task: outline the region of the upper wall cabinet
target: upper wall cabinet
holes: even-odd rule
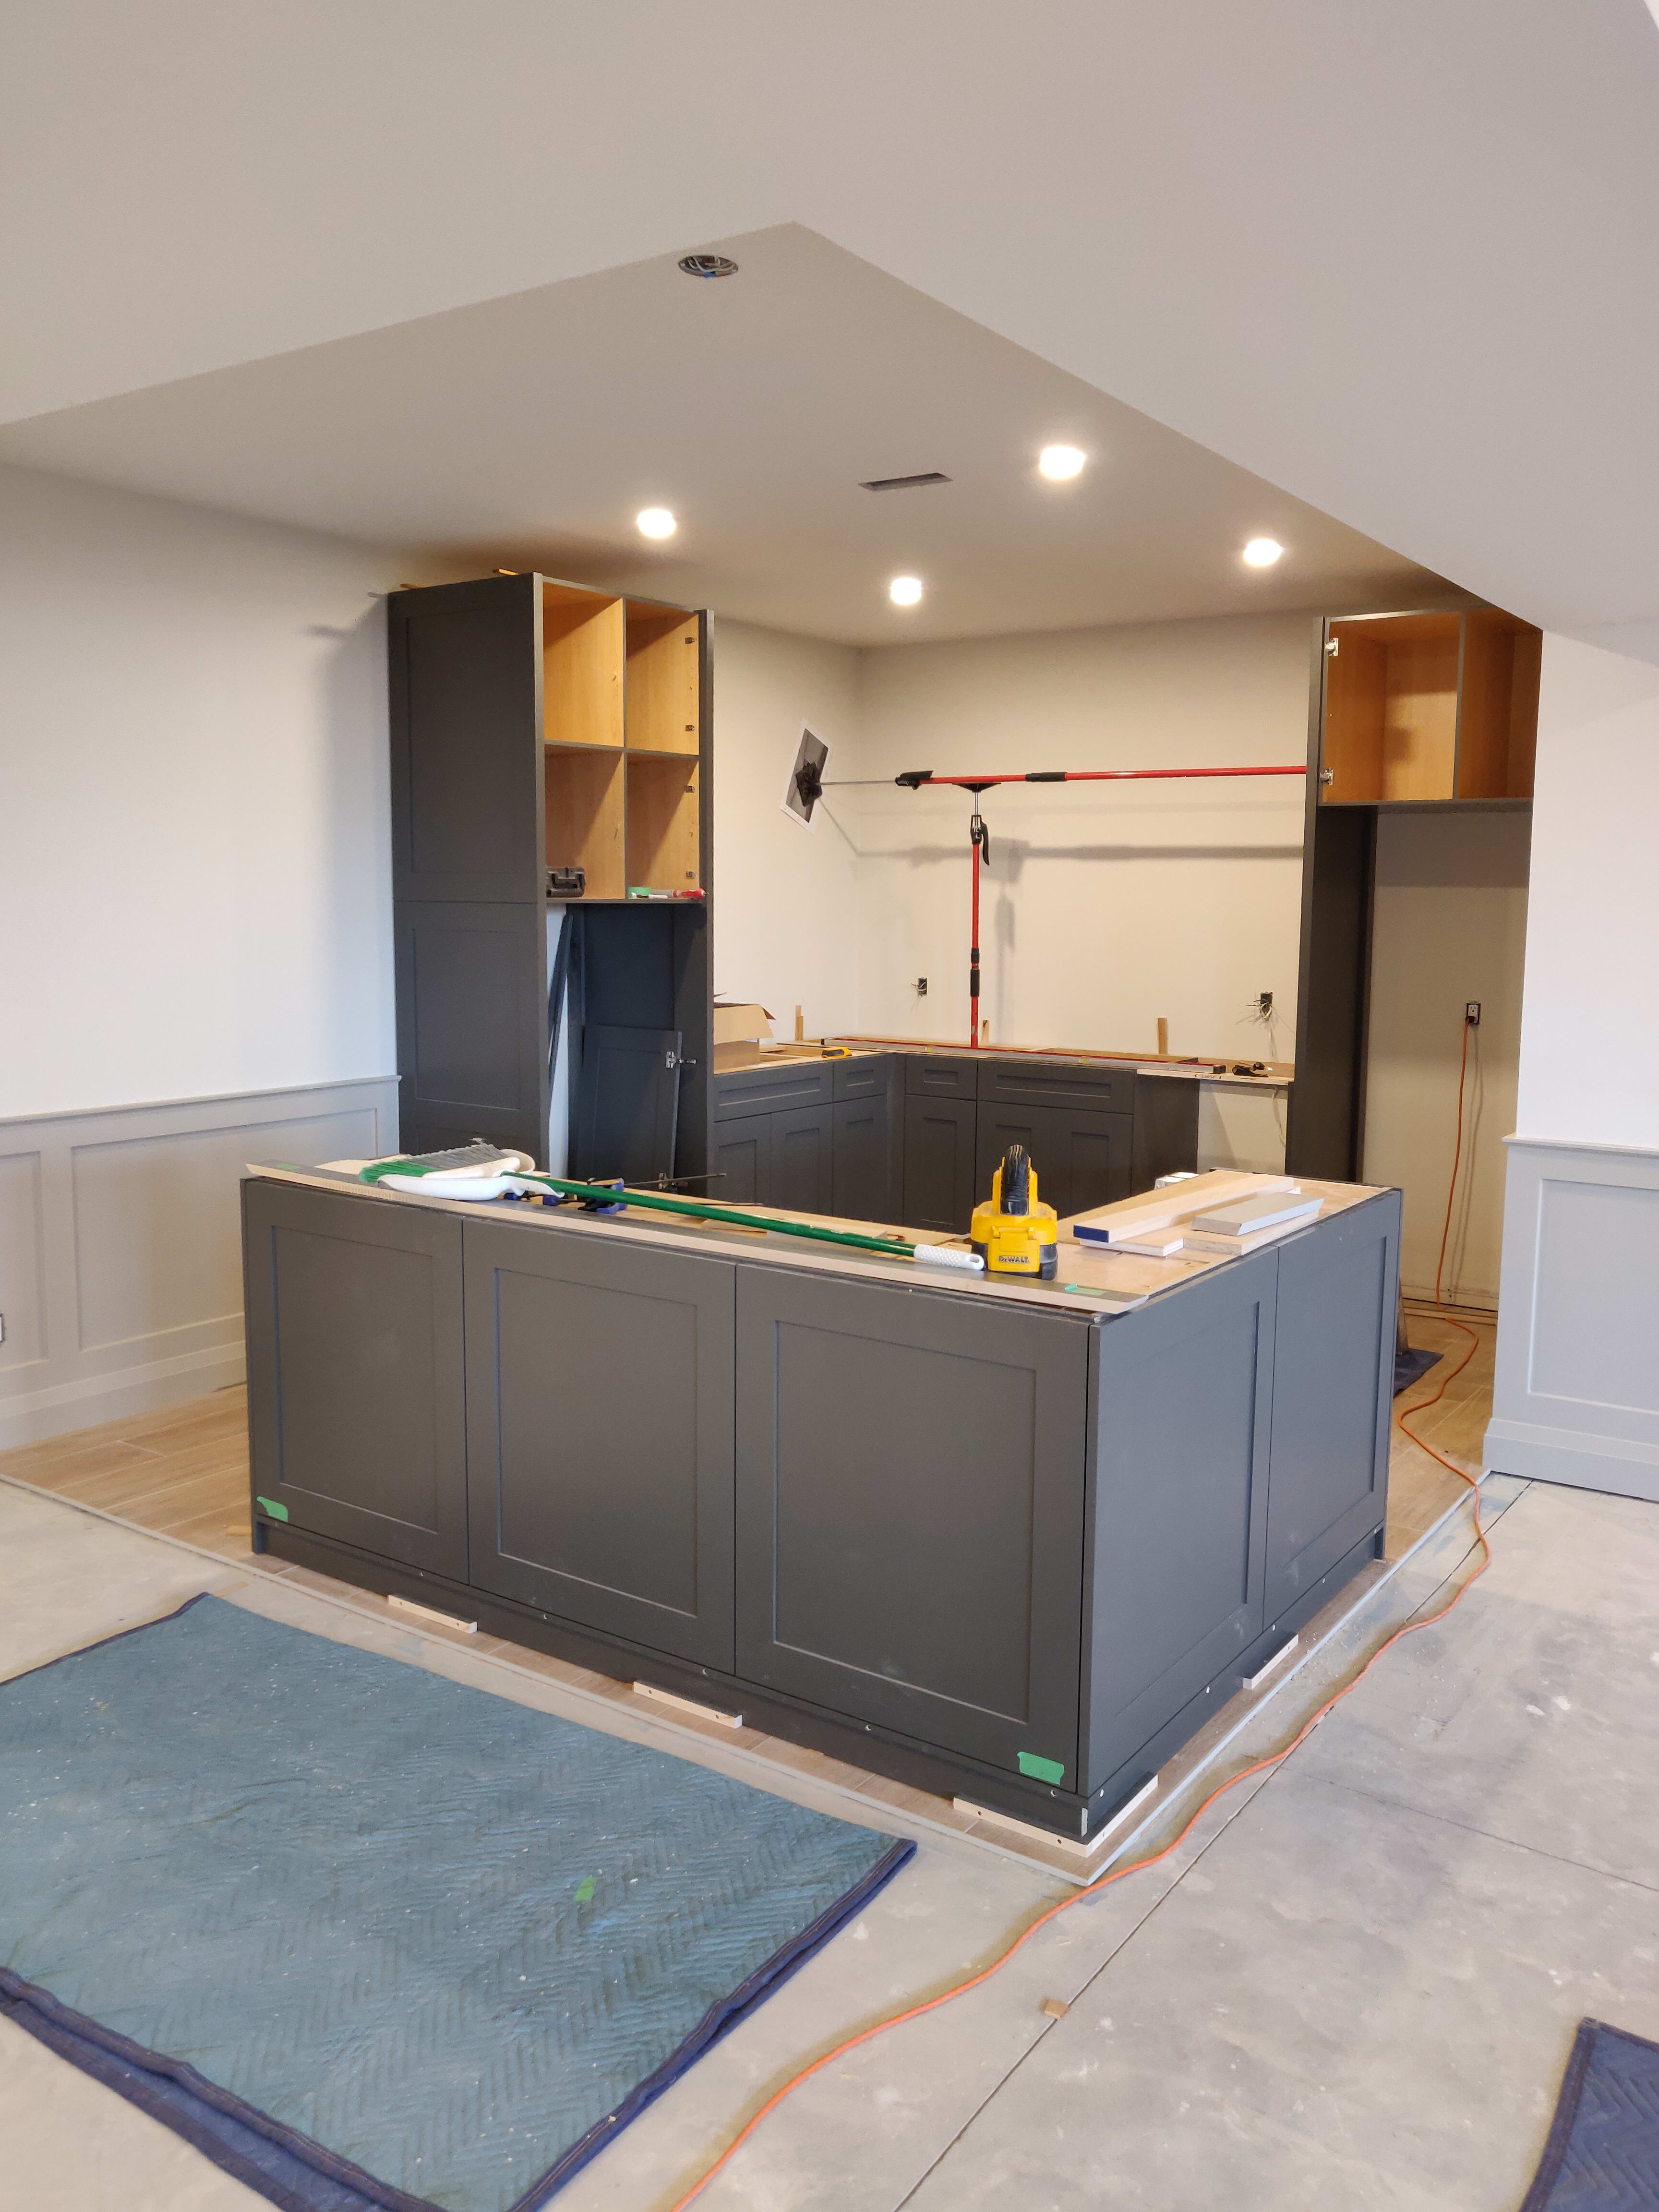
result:
[[[1449,802],[1531,797],[1536,735],[1541,631],[1498,610],[1482,608],[1460,612],[1402,613],[1334,619],[1328,624],[1319,796],[1322,805]]]

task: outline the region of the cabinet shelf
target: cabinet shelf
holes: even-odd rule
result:
[[[551,581],[542,585],[544,742],[599,750],[621,750],[623,741],[625,616],[623,601]]]
[[[696,617],[684,611],[631,600],[625,611],[625,741],[629,752],[696,757],[699,753],[701,721],[699,627]]]
[[[626,757],[626,829],[627,884],[662,890],[696,888],[701,881],[699,820],[698,763],[695,757],[629,753]]]

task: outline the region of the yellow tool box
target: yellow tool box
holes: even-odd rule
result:
[[[1057,1216],[1054,1206],[1039,1202],[1037,1176],[1023,1146],[1012,1146],[994,1176],[991,1198],[974,1210],[970,1229],[971,1250],[983,1260],[988,1273],[1033,1277],[1046,1280],[1055,1277],[1058,1262]]]

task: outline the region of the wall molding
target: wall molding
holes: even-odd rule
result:
[[[398,1082],[390,1076],[0,1120],[0,1449],[137,1415],[239,1382],[244,1375],[239,1183],[250,1161],[309,1165],[331,1158],[376,1156],[397,1149]]]
[[[1484,1443],[1487,1466],[1507,1474],[1659,1501],[1659,1148],[1515,1137],[1508,1139],[1504,1244],[1492,1416]]]

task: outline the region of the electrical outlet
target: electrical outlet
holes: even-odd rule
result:
[[[1465,1012],[1465,1020],[1467,1024],[1471,1027],[1479,1025],[1481,1018],[1481,1003],[1478,1001],[1470,1001],[1466,1003]]]
[[[918,996],[927,996],[928,988],[928,980],[925,975],[917,979],[915,987]]]

